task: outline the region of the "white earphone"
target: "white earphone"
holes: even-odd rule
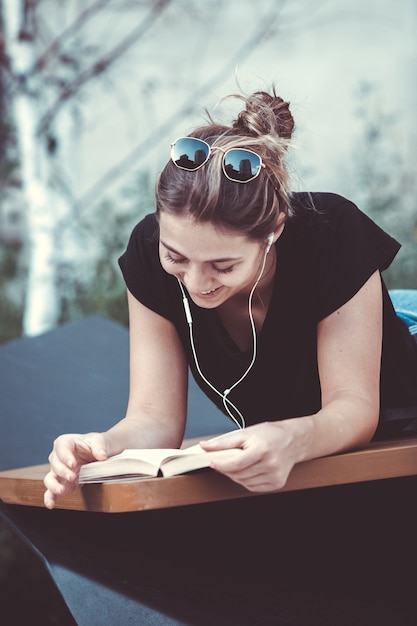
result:
[[[177,278],[182,297],[185,315],[189,328],[190,343],[196,368],[201,378],[215,393],[221,397],[226,411],[239,428],[243,429],[246,426],[244,416],[228,397],[229,393],[244,380],[254,365],[257,353],[257,338],[255,325],[252,312],[252,300],[254,292],[263,274],[265,267],[267,255],[272,245],[274,238],[274,233],[271,233],[268,237],[262,264],[258,277],[253,286],[249,296],[248,307],[249,317],[252,331],[253,343],[253,350],[251,362],[240,378],[229,388],[222,392],[215,388],[209,380],[207,380],[200,367],[194,342],[193,327],[193,320],[188,299],[181,281]]]
[[[266,255],[268,253],[272,245],[274,238],[274,233],[272,233],[268,236],[267,240],[267,244],[265,252]]]

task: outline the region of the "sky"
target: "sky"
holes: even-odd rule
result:
[[[404,155],[413,155],[417,136],[414,118],[417,107],[416,67],[417,63],[417,6],[414,0],[324,0],[291,0],[284,2],[237,0],[206,2],[196,13],[186,9],[195,4],[175,0],[104,82],[89,89],[84,100],[95,106],[85,106],[81,125],[79,116],[73,134],[72,149],[77,156],[73,179],[78,194],[82,196],[117,163],[136,151],[138,157],[128,160],[124,176],[116,178],[122,185],[132,170],[148,165],[155,176],[168,156],[170,142],[202,122],[204,106],[212,110],[222,98],[240,88],[246,92],[268,88],[274,83],[279,94],[290,101],[296,125],[292,163],[295,187],[337,191],[351,196],[354,192],[356,147],[360,142],[363,129],[358,113],[360,106],[366,106],[373,116],[392,115],[395,147]],[[119,19],[117,30],[110,21],[95,22],[95,35],[99,41],[110,41],[131,27],[132,18],[126,21]],[[249,52],[248,43],[262,20],[271,15],[270,26],[256,47]],[[373,90],[365,104],[361,88],[365,84],[372,84]],[[186,104],[191,105],[192,111],[170,122]],[[224,105],[215,110],[227,120],[229,109]],[[150,138],[145,150],[138,150]]]
[[[362,180],[367,158],[376,163],[379,173],[388,174],[394,186],[393,218],[410,231],[414,222],[398,220],[397,209],[408,180],[408,194],[400,209],[415,215],[416,168],[417,54],[417,3],[413,0],[211,0],[164,0],[167,7],[158,17],[151,14],[148,0],[107,0],[102,10],[75,32],[69,29],[79,15],[100,4],[95,0],[42,0],[38,5],[43,13],[39,22],[40,51],[56,38],[65,43],[63,52],[67,62],[54,65],[51,55],[45,69],[49,82],[43,82],[38,99],[40,111],[53,104],[54,92],[49,86],[58,78],[76,77],[81,70],[115,50],[130,33],[140,31],[136,41],[110,69],[78,90],[76,98],[65,99],[51,129],[58,141],[47,183],[52,182],[53,190],[64,191],[70,202],[47,202],[67,229],[61,229],[68,244],[60,246],[61,257],[95,256],[94,244],[83,247],[76,223],[94,216],[94,205],[106,200],[112,218],[125,207],[134,210],[134,221],[154,210],[152,191],[157,175],[169,157],[170,143],[205,121],[205,106],[221,122],[228,123],[240,111],[241,101],[222,100],[230,93],[249,93],[275,85],[278,94],[290,102],[296,126],[289,162],[293,189],[331,191],[347,196],[366,211],[366,194]],[[134,196],[126,193],[143,170],[149,174],[150,189],[138,188],[146,202],[141,203],[136,188]],[[369,130],[383,130],[382,139],[371,148]]]

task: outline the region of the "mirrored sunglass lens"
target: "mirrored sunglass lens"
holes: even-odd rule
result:
[[[227,152],[224,158],[224,166],[225,172],[232,180],[245,182],[250,180],[257,176],[261,167],[261,161],[259,156],[252,152],[244,149],[232,149]]]
[[[190,170],[194,170],[201,166],[207,159],[209,154],[209,147],[203,142],[199,140],[191,138],[181,138],[175,142],[171,152],[172,159],[178,167]]]

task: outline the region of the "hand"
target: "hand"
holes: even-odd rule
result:
[[[294,420],[286,420],[281,422],[267,422],[248,427],[242,430],[230,433],[201,442],[201,447],[208,451],[227,450],[236,449],[237,454],[222,456],[213,460],[211,467],[227,476],[251,491],[258,492],[274,491],[283,487],[294,465],[298,461],[293,424]]]
[[[55,441],[52,452],[49,456],[50,470],[45,477],[44,482],[46,489],[44,496],[44,503],[47,509],[54,509],[57,498],[68,493],[78,486],[78,479],[81,466],[87,463],[98,460],[105,460],[108,456],[105,436],[100,433],[90,433],[85,435],[79,434],[68,434],[59,436]]]

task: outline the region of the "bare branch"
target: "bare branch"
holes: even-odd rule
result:
[[[49,46],[37,60],[28,74],[28,78],[45,68],[50,59],[56,56],[57,53],[66,41],[84,25],[92,17],[106,5],[108,4],[108,0],[97,0],[95,2],[79,14],[73,23],[66,28]]]
[[[131,47],[153,24],[160,15],[173,0],[158,0],[152,4],[152,8],[147,16],[138,27],[133,30],[127,37],[110,52],[97,61],[90,67],[84,71],[72,82],[66,85],[61,92],[58,99],[40,119],[38,127],[37,134],[40,135],[47,129],[63,104],[67,100],[74,96],[85,83],[101,75]]]
[[[190,114],[195,108],[197,102],[220,83],[234,73],[236,66],[235,59],[238,59],[240,63],[250,55],[264,37],[275,27],[281,11],[288,0],[281,0],[279,5],[273,0],[272,8],[261,21],[254,34],[247,40],[230,60],[223,67],[217,74],[194,91],[183,106],[173,114],[116,165],[111,168],[86,192],[76,202],[76,208],[80,209],[101,197],[106,189],[110,187],[118,179],[127,173],[137,161],[141,159],[149,146],[154,146],[162,137],[167,135],[172,127],[183,117]]]

